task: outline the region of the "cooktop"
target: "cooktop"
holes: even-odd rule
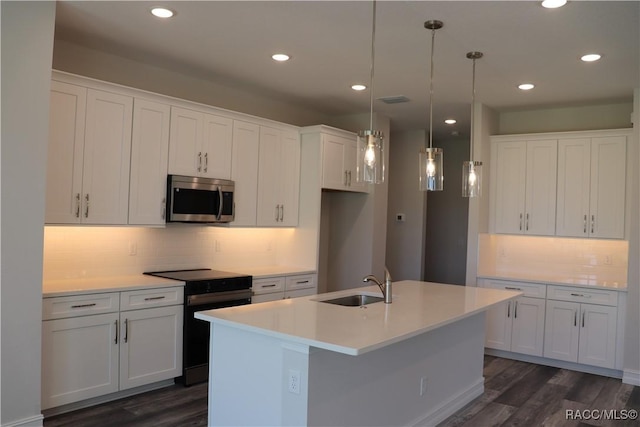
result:
[[[173,270],[167,271],[145,272],[144,274],[165,278],[183,281],[187,282],[192,281],[198,281],[222,279],[240,277],[246,277],[249,275],[209,269],[190,269],[188,270]]]

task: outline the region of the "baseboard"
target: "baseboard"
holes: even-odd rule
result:
[[[453,396],[448,400],[419,419],[415,420],[409,425],[414,426],[435,426],[443,421],[452,415],[472,401],[483,394],[484,390],[484,379],[482,376],[479,380],[463,391]]]
[[[636,386],[640,386],[640,371],[630,370],[624,370],[623,372],[622,381],[623,383],[632,385]]]
[[[485,348],[485,354],[531,363],[571,370],[620,379],[623,378],[623,371],[619,370],[599,367],[558,360],[542,357],[516,353],[500,350]]]
[[[11,422],[6,424],[2,424],[2,427],[42,427],[44,418],[42,414],[38,415]]]

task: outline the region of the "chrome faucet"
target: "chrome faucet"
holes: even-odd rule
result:
[[[384,298],[384,302],[388,304],[392,302],[392,281],[391,276],[387,268],[385,266],[385,284],[381,283],[374,275],[368,275],[363,278],[363,282],[367,282],[372,281],[378,285],[382,293]]]

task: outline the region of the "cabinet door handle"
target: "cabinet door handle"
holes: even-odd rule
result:
[[[199,152],[198,155],[198,164],[197,171],[200,172],[201,172],[202,168],[202,152]]]
[[[155,297],[149,297],[143,299],[146,301],[151,301],[164,299],[167,297],[165,296],[159,296]]]
[[[515,301],[514,314],[514,319],[518,318],[517,317],[517,313],[518,301]]]
[[[511,290],[522,291],[522,289],[517,287],[506,287],[503,289],[507,290]]]
[[[97,305],[96,303],[87,303],[89,304],[84,304],[72,305],[71,308],[82,308],[93,307]]]
[[[592,214],[591,217],[591,234],[595,233],[594,232],[595,222],[595,215]]]
[[[510,316],[511,302],[511,301],[508,302],[507,311],[507,318],[511,317]]]
[[[163,220],[165,219],[166,211],[166,198],[163,198],[161,202],[161,219]]]
[[[90,199],[88,192],[85,196],[85,218],[88,218],[89,213],[89,209]]]
[[[348,173],[345,169],[344,174],[344,183],[345,187],[348,186],[348,180],[347,175]]]
[[[204,172],[207,172],[208,170],[208,153],[205,153],[204,156],[205,161],[204,168]]]
[[[577,310],[574,310],[574,326],[577,326]]]
[[[284,216],[284,205],[280,205],[280,222],[283,222]]]
[[[276,205],[275,210],[275,221],[278,222],[279,220],[279,206],[281,205]]]
[[[75,196],[76,202],[76,211],[75,215],[77,219],[78,218],[80,217],[80,193],[76,193],[76,198]]]
[[[522,225],[523,215],[524,214],[520,213],[519,218],[519,230],[522,231]]]
[[[124,323],[125,325],[125,331],[124,342],[127,343],[128,341],[128,319],[125,319]]]
[[[528,213],[526,214],[525,227],[526,231],[530,230],[529,229],[529,215]]]
[[[587,234],[587,215],[585,214],[583,218],[583,233],[586,234]]]
[[[352,172],[350,171],[348,171],[348,185],[350,188],[352,181]]]
[[[586,309],[582,311],[582,326],[584,329],[585,325],[585,317]]]
[[[118,344],[118,321],[116,318],[115,323],[115,337],[114,344]]]

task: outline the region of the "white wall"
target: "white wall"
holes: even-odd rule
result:
[[[1,265],[2,301],[2,366],[1,389],[2,425],[41,425],[40,402],[41,307],[42,259],[46,159],[48,132],[49,93],[55,12],[55,2],[12,2],[2,1],[1,5],[2,23],[2,191],[2,256]]]

